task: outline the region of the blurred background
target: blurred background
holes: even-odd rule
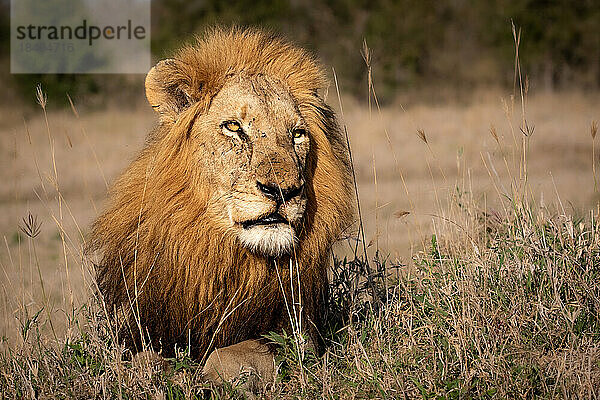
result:
[[[400,93],[420,94],[419,100],[439,101],[440,92],[454,96],[468,94],[474,87],[507,87],[513,84],[514,43],[510,27],[511,20],[522,29],[523,40],[521,46],[523,68],[527,71],[532,88],[550,90],[576,87],[586,91],[596,90],[600,84],[600,2],[593,0],[500,0],[478,1],[454,0],[230,0],[154,0],[152,4],[152,51],[157,60],[167,56],[177,47],[207,26],[217,24],[262,26],[276,31],[317,54],[326,66],[335,67],[343,91],[362,100],[366,99],[366,77],[364,63],[360,52],[364,39],[372,50],[373,74],[377,82],[380,100],[391,103]],[[98,105],[113,100],[117,101],[139,99],[140,79],[122,76],[56,75],[7,76],[9,47],[9,0],[0,0],[0,45],[3,87],[5,91],[2,101],[12,104],[16,99],[31,102],[33,88],[40,81],[50,96],[57,95],[52,107],[66,106],[63,93],[67,92],[84,104]]]
[[[340,88],[340,98],[333,83],[324,95],[347,128],[354,158],[367,250],[372,256],[376,251],[409,268],[413,255],[426,247],[438,225],[466,197],[478,203],[486,215],[493,215],[527,176],[531,198],[548,212],[582,216],[598,205],[598,155],[594,127],[600,119],[600,2],[596,0],[487,0],[251,0],[157,0],[152,2],[152,53],[155,61],[169,56],[174,50],[210,25],[250,25],[272,29],[320,57],[332,83],[334,68]],[[83,262],[82,245],[91,220],[102,210],[110,184],[136,155],[157,119],[145,100],[142,75],[10,75],[9,70],[9,0],[0,0],[0,282],[0,335],[13,333],[15,309],[41,300],[42,292],[55,309],[85,302],[91,285],[89,268]],[[39,234],[32,241],[22,231],[29,214],[39,223]],[[342,254],[353,246],[343,241],[339,250]],[[519,36],[517,73],[515,36]],[[44,95],[35,94],[39,83]],[[364,62],[370,58],[371,73]],[[522,169],[525,152],[527,172]],[[356,232],[357,223],[348,232]]]

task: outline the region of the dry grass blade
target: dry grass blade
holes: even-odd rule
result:
[[[596,120],[592,121],[590,131],[592,139],[595,139],[598,129],[598,124]]]

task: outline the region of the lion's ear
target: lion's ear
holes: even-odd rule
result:
[[[152,108],[160,114],[162,118],[175,119],[177,115],[191,104],[192,100],[189,94],[189,86],[184,73],[185,69],[179,60],[172,59],[166,59],[157,63],[148,73],[145,80],[145,85],[146,97]]]

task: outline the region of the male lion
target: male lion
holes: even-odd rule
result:
[[[146,76],[146,98],[159,115],[159,126],[149,135],[145,147],[112,187],[108,208],[92,225],[90,248],[102,254],[97,266],[97,282],[108,308],[126,316],[121,336],[135,352],[147,344],[165,354],[172,354],[175,347],[190,348],[192,356],[203,361],[214,348],[204,370],[210,379],[235,377],[240,368],[253,368],[264,375],[273,372],[273,359],[261,337],[271,331],[290,330],[293,303],[302,303],[300,323],[317,348],[327,287],[327,272],[329,248],[352,219],[352,194],[348,150],[333,113],[318,93],[327,84],[323,72],[311,56],[279,38],[261,31],[236,29],[214,29],[194,44],[180,50],[173,58],[159,62]]]

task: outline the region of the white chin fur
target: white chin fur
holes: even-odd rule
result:
[[[243,228],[239,234],[239,237],[242,244],[254,252],[268,256],[272,256],[276,257],[291,253],[293,247],[296,241],[296,236],[294,231],[288,224],[278,224],[274,225],[259,225],[253,226],[247,229]]]

